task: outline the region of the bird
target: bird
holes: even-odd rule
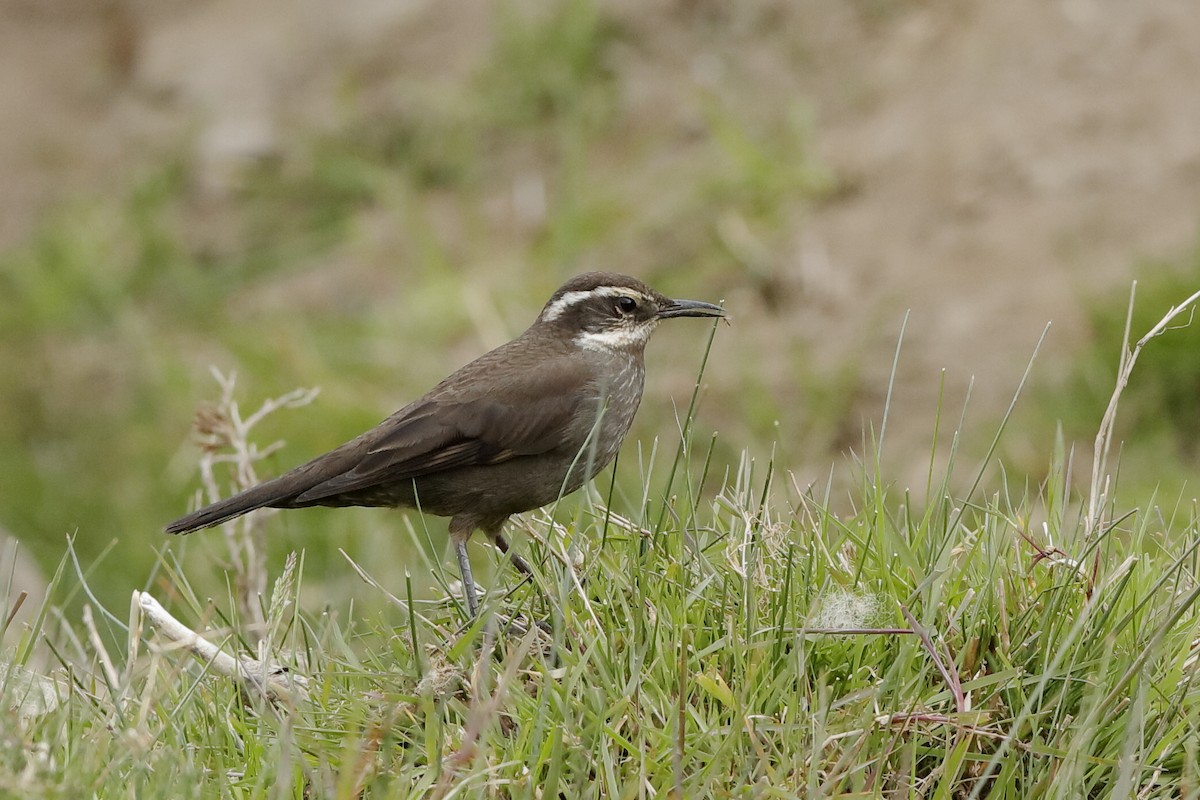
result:
[[[256,509],[365,506],[410,508],[449,519],[448,531],[455,550],[470,618],[478,616],[479,602],[466,544],[477,529],[526,576],[533,574],[527,562],[510,548],[501,528],[512,515],[544,506],[579,489],[613,460],[628,433],[644,392],[646,344],[660,321],[684,317],[725,317],[723,307],[705,302],[670,298],[636,278],[611,272],[588,272],[568,280],[550,297],[528,330],[458,369],[425,394],[350,441],[287,472],[183,516],[164,527],[167,533],[183,534],[220,524]]]

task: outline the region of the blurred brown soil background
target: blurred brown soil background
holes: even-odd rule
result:
[[[774,437],[800,484],[818,480],[880,420],[901,320],[910,312],[888,426],[889,478],[923,483],[943,372],[949,431],[972,379],[971,416],[985,445],[1047,321],[1053,324],[1034,376],[1049,386],[1087,340],[1086,304],[1100,292],[1119,291],[1151,263],[1186,257],[1195,248],[1200,189],[1200,5],[1176,0],[1117,3],[1098,0],[755,2],[676,1],[599,3],[597,124],[578,141],[556,128],[541,136],[498,123],[451,157],[469,162],[467,191],[434,177],[421,214],[461,287],[437,301],[462,304],[471,323],[464,335],[430,334],[434,353],[414,355],[412,345],[386,353],[398,380],[360,401],[365,424],[471,356],[517,332],[562,276],[593,267],[637,273],[682,296],[726,300],[736,323],[718,331],[702,414],[732,452],[749,445],[765,456]],[[176,159],[188,175],[179,226],[189,245],[215,259],[236,248],[238,199],[247,169],[289,169],[310,142],[414,119],[429,115],[452,118],[479,96],[493,96],[504,116],[503,84],[487,83],[506,20],[544,16],[536,4],[360,0],[171,1],[5,0],[0,9],[0,249],[19,249],[55,211],[77,199],[119,192],[163,160]],[[248,314],[287,306],[302,318],[346,303],[379,314],[412,314],[422,279],[410,266],[421,247],[400,201],[362,210],[347,243],[297,258],[296,267],[246,284],[233,300]],[[671,428],[671,398],[684,403],[700,353],[693,333],[664,333],[653,348],[642,438]],[[579,197],[600,207],[580,217],[602,233],[561,249],[546,219]],[[223,358],[200,347],[176,355],[195,382],[184,403],[203,400],[206,364]],[[299,366],[283,387],[309,381]],[[1031,443],[1035,461],[1048,455],[1043,441]],[[557,273],[534,266],[561,256]]]

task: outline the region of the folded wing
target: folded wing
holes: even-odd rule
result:
[[[501,400],[494,395],[465,398],[433,396],[401,411],[364,436],[357,444],[361,456],[349,467],[294,496],[297,504],[307,504],[377,486],[412,480],[423,475],[461,467],[498,464],[513,458],[541,454],[562,445],[566,431],[586,409],[582,407],[587,401],[581,393],[564,391],[561,371],[534,371],[532,375],[556,375],[556,380],[532,379],[529,373],[518,388],[510,386]]]

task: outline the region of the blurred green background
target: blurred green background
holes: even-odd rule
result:
[[[714,462],[718,476],[745,451],[791,470],[796,486],[822,483],[878,430],[904,314],[911,309],[894,384],[883,477],[906,486],[924,483],[939,401],[955,421],[971,387],[964,447],[981,455],[1047,320],[1054,325],[1001,451],[1011,472],[1035,482],[1046,468],[1058,423],[1084,456],[1112,388],[1131,278],[1140,279],[1135,338],[1200,284],[1195,235],[1200,199],[1200,98],[1191,88],[1200,11],[1154,2],[1092,16],[1042,4],[690,2],[434,3],[160,3],[55,1],[0,6],[0,118],[4,118],[0,220],[0,522],[50,570],[71,536],[102,600],[118,608],[151,577],[164,523],[184,512],[198,484],[188,430],[195,408],[219,396],[208,368],[237,372],[243,411],[300,385],[322,389],[312,407],[275,414],[259,429],[259,444],[286,438],[287,446],[259,467],[269,476],[358,434],[472,357],[520,332],[563,279],[590,268],[631,272],[671,295],[726,302],[735,324],[719,330],[705,380],[698,436],[720,431]],[[1122,410],[1126,489],[1180,491],[1196,466],[1200,344],[1192,328],[1151,345]],[[404,562],[411,546],[396,513],[314,511],[281,515],[272,522],[272,557],[303,546],[326,599],[353,595],[356,584],[337,547],[365,562]],[[684,408],[704,351],[705,329],[664,328],[650,348],[648,392],[618,475],[632,501],[641,495],[637,445],[675,447],[677,410]],[[220,591],[222,543],[216,534],[173,543],[197,584]]]

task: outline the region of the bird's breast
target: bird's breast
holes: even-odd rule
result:
[[[588,466],[578,483],[588,480],[615,457],[630,429],[642,396],[644,385],[644,367],[639,359],[614,358],[598,370],[590,386],[589,401],[582,404],[576,422],[576,450]]]

